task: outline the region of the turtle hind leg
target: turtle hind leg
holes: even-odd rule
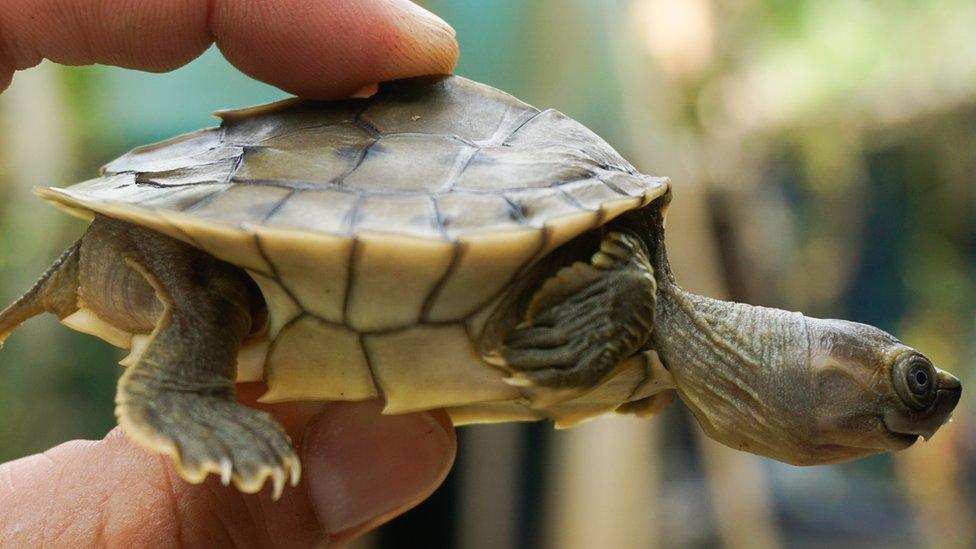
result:
[[[78,310],[77,300],[79,285],[79,262],[81,240],[70,247],[39,279],[29,291],[0,313],[0,348],[4,340],[22,323],[35,316],[45,312],[50,312],[63,319]]]
[[[120,379],[116,399],[116,416],[128,436],[147,449],[171,455],[181,476],[192,484],[202,482],[209,472],[218,474],[226,485],[232,481],[242,492],[259,492],[267,479],[273,482],[273,497],[279,497],[288,479],[295,486],[300,476],[299,461],[282,427],[268,414],[237,403],[234,384],[237,352],[251,328],[251,305],[255,291],[244,272],[182,243],[150,231],[133,227],[129,231],[135,244],[133,253],[124,259],[130,268],[137,270],[152,287],[163,307],[147,344]]]
[[[537,290],[527,308],[525,320],[506,335],[501,353],[513,375],[507,380],[512,385],[584,389],[596,385],[624,359],[638,350],[646,341],[652,331],[655,305],[656,283],[646,250],[638,238],[627,233],[614,231],[605,234],[599,250],[588,263],[578,262],[560,270]]]

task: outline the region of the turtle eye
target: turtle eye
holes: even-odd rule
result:
[[[907,380],[908,386],[912,393],[919,396],[924,396],[928,391],[929,386],[931,383],[931,378],[924,364],[917,363],[912,365],[907,374]]]
[[[893,380],[897,393],[906,405],[917,410],[927,409],[933,403],[936,393],[936,380],[934,368],[928,360],[919,355],[912,355],[898,361],[893,372]]]

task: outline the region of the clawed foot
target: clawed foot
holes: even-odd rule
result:
[[[241,492],[255,493],[261,490],[266,480],[271,479],[275,501],[281,496],[287,480],[293,487],[298,484],[301,473],[299,459],[280,425],[267,413],[246,407],[224,397],[176,392],[160,392],[137,399],[124,399],[121,393],[116,411],[120,424],[129,436],[148,449],[170,455],[180,476],[190,483],[202,483],[209,472],[219,475],[223,484],[228,485],[232,481]]]
[[[623,359],[644,343],[652,328],[656,286],[650,266],[636,248],[638,244],[628,236],[610,233],[590,263],[577,263],[560,271],[540,289],[529,308],[527,320],[507,334],[501,354],[513,373],[507,380],[511,385],[559,388],[583,388],[595,385],[609,373]]]
[[[606,289],[596,284],[584,292],[544,311],[530,322],[511,331],[506,337],[502,353],[509,367],[516,371],[508,380],[512,385],[554,387],[583,387],[595,384],[616,364],[620,351],[614,341],[615,331],[611,318],[612,308],[607,306]]]

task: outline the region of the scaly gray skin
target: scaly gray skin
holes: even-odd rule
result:
[[[264,306],[258,289],[244,271],[184,243],[139,226],[98,216],[80,241],[61,257],[28,293],[0,315],[0,341],[20,323],[41,312],[53,312],[63,319],[79,309],[79,302],[116,327],[130,333],[151,333],[144,348],[132,351],[137,357],[120,378],[116,396],[116,416],[128,435],[148,449],[170,455],[177,462],[177,469],[189,482],[200,483],[209,472],[220,475],[224,485],[233,481],[242,492],[258,492],[269,478],[273,483],[273,498],[279,498],[287,481],[296,486],[300,475],[299,460],[284,431],[269,414],[237,403],[234,379],[238,351],[244,338],[263,320]]]
[[[933,366],[927,358],[880,329],[853,322],[810,318],[798,313],[717,300],[688,293],[676,284],[667,260],[661,209],[666,199],[611,223],[602,242],[642,243],[626,248],[631,257],[618,257],[605,280],[643,280],[653,271],[657,292],[635,292],[634,284],[612,284],[596,294],[589,283],[508,332],[503,353],[510,368],[536,386],[593,388],[621,360],[639,350],[654,349],[674,377],[679,395],[693,412],[707,434],[725,445],[798,465],[830,463],[909,446],[920,436],[928,438],[949,418],[962,393],[958,378]],[[546,297],[547,287],[529,290]],[[653,315],[643,312],[653,306]]]

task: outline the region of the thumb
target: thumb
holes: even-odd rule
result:
[[[286,490],[280,501],[271,501],[269,488],[256,495],[243,494],[211,477],[199,486],[182,482],[168,459],[145,451],[129,442],[117,428],[101,441],[72,441],[36,455],[0,465],[0,539],[15,546],[183,545],[188,546],[309,546],[327,539],[346,541],[392,518],[425,499],[442,481],[452,464],[456,445],[453,430],[442,413],[381,416],[378,402],[318,404],[303,403],[261,406],[275,414],[299,445],[303,459],[303,480],[297,488]]]

